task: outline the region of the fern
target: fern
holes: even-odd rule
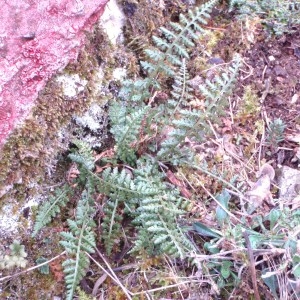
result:
[[[102,174],[102,178],[99,182],[98,187],[100,191],[109,197],[104,206],[104,217],[102,221],[102,234],[101,234],[107,253],[110,254],[113,247],[116,239],[120,236],[121,228],[120,224],[123,219],[123,214],[119,212],[121,205],[125,205],[130,206],[131,200],[137,193],[136,188],[132,179],[130,175],[123,169],[120,173],[117,168],[112,169],[108,167]]]
[[[93,156],[92,150],[91,148],[86,142],[78,140],[74,140],[73,143],[79,149],[74,153],[69,154],[69,157],[72,161],[84,166],[86,170],[93,170],[95,166]]]
[[[119,173],[118,168],[110,169],[112,168],[107,168],[102,174],[101,178],[99,178],[99,183],[98,187],[101,192],[109,196],[114,199],[118,198],[127,199],[131,198],[135,192],[135,188],[134,183],[131,179],[131,175],[124,170]]]
[[[208,134],[211,134],[211,126],[207,121],[218,123],[221,115],[225,113],[227,104],[227,97],[230,93],[235,83],[240,65],[240,57],[236,56],[232,66],[220,76],[215,76],[213,81],[206,80],[205,84],[199,87],[202,93],[205,97],[204,107],[204,111],[197,109],[180,109],[182,103],[185,98],[188,100],[192,97],[190,95],[185,96],[187,88],[186,85],[186,80],[188,76],[186,72],[181,71],[182,79],[177,78],[175,87],[175,96],[179,101],[169,100],[169,107],[175,106],[175,108],[170,118],[169,118],[172,122],[169,126],[174,129],[168,134],[167,139],[162,143],[161,148],[157,155],[159,160],[168,161],[172,162],[172,164],[177,165],[182,161],[192,161],[193,153],[190,148],[183,143],[187,138],[192,141],[201,142],[205,139]],[[175,112],[176,114],[176,118],[174,118]]]
[[[170,116],[172,120],[178,108],[182,105],[186,106],[190,106],[189,101],[193,99],[194,99],[194,93],[193,95],[194,90],[189,84],[189,76],[188,71],[186,67],[186,64],[185,59],[183,59],[179,70],[174,79],[174,84],[172,85],[172,89],[171,94],[173,98],[168,101],[169,107],[168,111],[172,112]]]
[[[93,229],[96,225],[93,219],[94,209],[92,205],[93,204],[91,196],[89,191],[85,190],[84,191],[81,198],[78,203],[75,220],[68,219],[67,221],[71,232],[62,232],[61,235],[64,240],[59,243],[66,249],[69,256],[69,258],[62,263],[65,275],[65,279],[67,290],[67,299],[72,300],[76,288],[80,281],[85,275],[90,263],[89,258],[86,253],[93,253],[96,246],[95,237]]]
[[[135,172],[136,177],[135,182],[140,193],[143,197],[138,198],[138,206],[134,222],[139,228],[139,234],[132,252],[143,249],[147,249],[152,254],[166,253],[176,257],[184,258],[188,252],[195,251],[195,248],[185,235],[178,223],[178,218],[186,212],[179,207],[182,205],[183,200],[179,195],[178,189],[168,188],[166,184],[162,182],[162,176],[158,171],[152,161],[146,159],[140,160],[138,168]]]
[[[103,210],[105,215],[102,221],[102,236],[107,254],[110,255],[113,247],[117,239],[120,235],[121,229],[121,223],[123,219],[123,215],[118,212],[118,209],[120,206],[121,201],[117,199],[114,200],[110,199],[106,202],[104,209]]]
[[[103,208],[104,216],[101,221],[101,238],[108,254],[111,254],[113,247],[120,237],[122,220],[124,216],[130,217],[137,231],[132,252],[145,251],[152,255],[165,253],[183,259],[191,252],[198,250],[188,238],[184,225],[186,199],[182,198],[178,189],[170,183],[166,183],[165,176],[160,170],[161,162],[177,165],[192,161],[193,152],[185,142],[186,138],[200,143],[211,134],[208,120],[216,123],[227,105],[226,98],[233,87],[241,60],[236,57],[231,67],[220,76],[217,76],[200,88],[204,99],[204,111],[192,109],[191,101],[194,99],[193,90],[189,85],[189,76],[185,61],[189,59],[190,49],[195,46],[195,41],[203,30],[201,26],[205,24],[211,10],[218,0],[211,0],[186,16],[181,15],[178,23],[171,23],[169,28],[161,27],[159,36],[153,38],[154,48],[146,50],[148,60],[141,63],[147,78],[134,81],[125,81],[118,98],[110,107],[109,111],[112,133],[115,140],[115,156],[108,168],[101,165],[101,172],[96,167],[92,149],[85,142],[74,141],[76,147],[68,157],[77,164],[79,172],[74,188],[82,195],[77,204],[76,218],[67,220],[70,231],[61,234],[63,239],[60,244],[65,247],[69,257],[63,264],[67,289],[67,299],[73,299],[78,283],[83,278],[90,263],[87,253],[93,253],[95,248],[94,222],[93,218],[96,211],[93,195],[104,195]],[[174,79],[173,89],[170,95],[171,99],[160,105],[153,103],[154,93],[159,90],[166,77]],[[34,235],[44,224],[44,218],[49,222],[59,209],[47,209],[37,220],[39,225],[35,228]],[[54,207],[68,199],[70,193],[66,191],[60,199],[53,198]],[[139,145],[143,137],[145,141],[142,152]],[[51,218],[41,217],[48,214]],[[97,166],[102,163],[97,160]],[[152,124],[156,129],[152,130]]]
[[[65,206],[69,200],[70,195],[71,191],[69,187],[66,185],[63,187],[55,190],[55,196],[51,196],[49,200],[44,202],[44,203],[40,208],[36,217],[34,228],[32,235],[32,237],[36,236],[40,229],[47,225],[59,212],[60,214],[61,207]]]
[[[147,113],[148,107],[145,106],[133,112],[129,115],[126,114],[126,110],[124,108],[118,109],[118,104],[111,105],[110,114],[112,126],[111,131],[114,135],[116,142],[116,150],[118,158],[127,163],[132,164],[136,161],[135,148],[134,150],[133,144],[136,140],[139,132],[142,121],[146,113]]]
[[[284,122],[279,118],[277,118],[269,124],[269,128],[267,130],[266,140],[266,144],[268,145],[274,150],[277,148],[278,144],[284,140],[284,131],[286,126]]]
[[[178,78],[176,74],[178,67],[182,66],[182,58],[189,59],[189,49],[195,46],[194,42],[198,37],[199,33],[203,32],[201,25],[206,23],[206,19],[210,18],[209,13],[218,2],[217,0],[212,0],[197,8],[194,12],[190,11],[187,16],[180,15],[179,23],[170,22],[170,30],[164,27],[160,27],[161,37],[154,36],[153,39],[155,45],[155,49],[148,49],[144,51],[149,59],[140,63],[148,75],[145,79],[134,81],[126,81],[120,93],[120,99],[123,102],[118,101],[110,107],[111,131],[115,138],[117,154],[118,158],[124,162],[133,165],[137,158],[135,153],[137,149],[133,146],[141,129],[142,121],[146,116],[150,108],[143,101],[148,99],[152,96],[150,92],[156,90],[160,87],[159,78],[160,74]],[[179,85],[177,90],[174,88],[174,93],[181,91],[181,78],[174,86]],[[179,72],[185,72],[184,67]],[[138,109],[135,103],[139,104]]]
[[[199,33],[203,32],[201,25],[207,23],[206,19],[210,17],[209,13],[210,13],[212,9],[218,2],[217,0],[211,0],[201,6],[194,11],[189,11],[187,16],[180,15],[179,23],[170,22],[170,30],[162,26],[160,29],[162,37],[153,36],[153,40],[156,46],[155,50],[147,49],[146,54],[153,63],[151,61],[146,64],[146,69],[150,71],[148,76],[148,80],[153,81],[159,73],[167,74],[169,76],[173,76],[177,73],[174,69],[175,66],[180,66],[182,57],[183,58],[189,59],[189,49],[195,46],[193,40],[197,40]],[[141,66],[145,66],[144,62]]]
[[[176,75],[177,68],[181,65],[182,58],[189,58],[189,50],[196,44],[192,41],[198,39],[199,33],[203,32],[201,25],[207,23],[206,20],[210,18],[209,14],[214,6],[220,1],[216,0],[211,0],[192,11],[189,11],[187,16],[182,15],[181,13],[179,23],[170,22],[170,30],[164,27],[160,27],[161,37],[153,36],[154,48],[145,50],[145,53],[149,60],[141,62],[141,64],[147,74],[146,78],[133,82],[129,80],[125,82],[120,94],[121,98],[122,99],[128,102],[137,102],[141,103],[145,100],[150,98],[151,94],[149,91],[152,90],[159,89],[160,85],[158,78],[158,74],[162,74],[173,77]]]

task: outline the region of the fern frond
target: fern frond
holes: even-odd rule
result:
[[[173,97],[173,99],[168,100],[168,104],[169,108],[168,111],[171,112],[170,116],[171,120],[174,116],[178,108],[182,106],[189,106],[189,101],[193,99],[194,99],[193,91],[194,91],[189,84],[189,75],[186,66],[185,60],[183,58],[181,65],[181,66],[175,78],[174,79],[174,84],[172,85],[172,89],[171,94]],[[174,103],[176,103],[176,106],[174,106]],[[173,112],[172,110],[173,106],[174,108]]]
[[[118,199],[114,200],[109,199],[106,203],[104,208],[103,211],[105,215],[103,219],[102,226],[102,237],[107,254],[110,255],[113,247],[116,241],[120,236],[121,232],[121,223],[123,219],[123,216],[117,211],[119,206],[120,202]]]
[[[191,161],[193,158],[193,151],[183,143],[187,138],[192,141],[202,142],[206,135],[211,132],[210,124],[207,121],[218,123],[220,116],[226,112],[227,101],[227,97],[234,87],[241,61],[237,55],[231,67],[229,67],[227,72],[223,72],[222,76],[216,76],[214,81],[206,81],[206,85],[200,86],[200,89],[206,98],[204,104],[204,111],[193,109],[180,109],[185,98],[189,100],[193,97],[189,92],[186,82],[189,75],[182,68],[181,75],[182,76],[177,78],[174,95],[176,98],[168,102],[169,107],[175,106],[172,115],[168,118],[173,121],[169,126],[173,129],[168,133],[168,137],[162,142],[161,147],[157,155],[159,160],[172,162],[172,164],[177,165],[184,161]],[[176,112],[176,119],[174,116]],[[177,98],[178,100],[176,105]]]
[[[178,218],[185,212],[179,207],[183,200],[176,189],[169,189],[161,179],[161,175],[153,164],[148,160],[144,160],[140,162],[139,168],[135,173],[136,176],[135,181],[137,187],[142,187],[142,191],[148,191],[148,196],[144,195],[138,199],[139,203],[134,221],[134,224],[138,225],[140,229],[135,245],[132,251],[144,250],[149,243],[153,243],[152,251],[159,253],[166,253],[178,257],[183,258],[191,251],[195,251],[194,247],[188,239],[178,224]]]
[[[135,149],[132,145],[137,139],[141,124],[143,119],[147,112],[149,108],[148,106],[145,106],[132,112],[128,115],[124,116],[124,112],[123,108],[119,114],[120,118],[118,121],[115,116],[111,119],[112,123],[111,131],[114,135],[116,142],[116,150],[118,158],[124,162],[131,164],[136,161]],[[114,105],[110,114],[116,115],[115,111],[119,109]]]
[[[59,212],[60,214],[60,209],[66,205],[69,200],[70,195],[71,191],[69,187],[66,185],[61,188],[55,190],[55,196],[51,196],[50,199],[44,202],[39,209],[36,219],[33,232],[32,237],[36,236],[40,229],[47,225]]]
[[[121,199],[126,200],[131,198],[136,192],[136,188],[130,174],[123,170],[119,173],[118,168],[110,169],[112,168],[108,168],[103,171],[102,175],[99,179],[98,188],[100,192],[108,196],[113,199]]]
[[[123,218],[123,214],[119,210],[121,205],[125,205],[124,202],[130,207],[132,200],[138,193],[135,186],[134,182],[129,174],[124,170],[119,172],[118,168],[110,169],[112,168],[107,168],[101,175],[100,180],[98,184],[98,190],[109,197],[104,206],[103,211],[105,215],[102,221],[102,231],[101,235],[104,242],[107,254],[110,254],[116,240],[120,237],[121,231],[121,222]]]
[[[222,100],[230,94],[235,83],[237,79],[238,74],[241,64],[241,59],[239,55],[236,55],[233,60],[232,66],[228,67],[228,71],[224,72],[220,75],[215,76],[213,80],[206,80],[204,85],[200,85],[199,87],[201,91],[206,98],[210,103],[206,106],[209,110],[214,106],[218,106]]]
[[[218,3],[218,0],[211,0],[197,8],[194,12],[189,10],[188,16],[180,15],[179,23],[171,23],[171,28],[169,29],[162,27],[160,29],[163,37],[153,37],[154,42],[156,46],[162,50],[164,54],[156,63],[157,69],[150,74],[149,73],[149,77],[155,78],[159,72],[164,71],[165,62],[167,61],[174,65],[173,55],[179,59],[185,58],[189,58],[188,49],[195,46],[194,45],[193,39],[196,40],[198,36],[197,33],[203,31],[201,24],[206,24],[206,20],[211,16],[209,14],[214,6]],[[173,71],[169,70],[169,74]]]
[[[151,49],[147,49],[145,52],[148,58],[148,63],[142,63],[148,73],[147,80],[145,81],[146,85],[141,88],[136,87],[127,93],[127,101],[130,101],[138,95],[139,100],[142,101],[149,98],[149,90],[150,86],[154,87],[159,86],[157,78],[160,73],[173,77],[176,73],[176,68],[181,65],[182,58],[189,58],[189,51],[194,45],[193,40],[197,40],[199,33],[203,32],[201,25],[207,23],[206,21],[210,16],[209,14],[214,6],[220,1],[216,0],[211,0],[195,9],[195,12],[189,11],[187,16],[180,15],[179,23],[171,23],[170,28],[160,27],[161,37],[153,36],[153,41],[156,46]]]
[[[76,220],[67,220],[71,232],[62,232],[61,235],[63,239],[60,243],[66,250],[70,258],[63,262],[62,266],[64,270],[67,290],[67,300],[72,300],[75,291],[80,281],[85,275],[90,263],[86,252],[93,253],[96,246],[95,237],[93,230],[95,223],[93,220],[94,209],[92,206],[92,199],[90,198],[89,191],[84,190],[82,197],[79,201],[76,212]]]
[[[88,170],[93,170],[95,166],[94,162],[93,153],[91,148],[89,144],[83,141],[78,140],[74,140],[73,142],[77,147],[78,148],[75,152],[68,155],[71,160],[75,162],[84,166]]]

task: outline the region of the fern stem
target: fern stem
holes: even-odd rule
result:
[[[110,225],[109,230],[108,237],[110,237],[112,233],[113,229],[113,228],[115,217],[116,212],[118,205],[119,202],[117,198],[114,204],[113,212],[112,213]]]

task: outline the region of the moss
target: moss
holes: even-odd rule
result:
[[[237,119],[241,121],[242,124],[246,124],[244,123],[250,119],[248,118],[254,119],[254,120],[259,116],[261,108],[260,101],[259,96],[258,98],[257,91],[251,85],[247,85],[244,90],[244,91],[241,104],[239,110],[237,114]]]
[[[111,50],[103,32],[99,28],[95,28],[94,32],[88,36],[86,45],[80,53],[76,63],[69,64],[63,72],[63,74],[76,74],[89,81],[84,91],[77,95],[76,99],[72,100],[66,98],[63,94],[61,86],[56,80],[56,75],[49,81],[37,100],[37,104],[22,126],[15,129],[2,149],[1,153],[0,168],[0,192],[6,185],[14,185],[13,194],[17,193],[19,198],[27,189],[27,193],[29,183],[36,181],[38,184],[45,180],[45,170],[51,168],[51,160],[62,147],[59,141],[58,132],[62,127],[69,123],[74,114],[80,114],[86,110],[89,104],[93,101],[101,102],[101,98],[95,94],[95,86],[99,84],[99,78],[95,79],[95,72],[99,67],[100,63],[106,60]]]

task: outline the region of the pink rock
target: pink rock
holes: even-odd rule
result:
[[[75,60],[81,47],[84,43],[85,31],[90,30],[92,26],[100,17],[108,0],[11,0],[1,1],[0,18],[0,148],[11,132],[29,113],[34,104],[39,92],[45,85],[48,79],[59,69],[65,67],[70,60]]]

